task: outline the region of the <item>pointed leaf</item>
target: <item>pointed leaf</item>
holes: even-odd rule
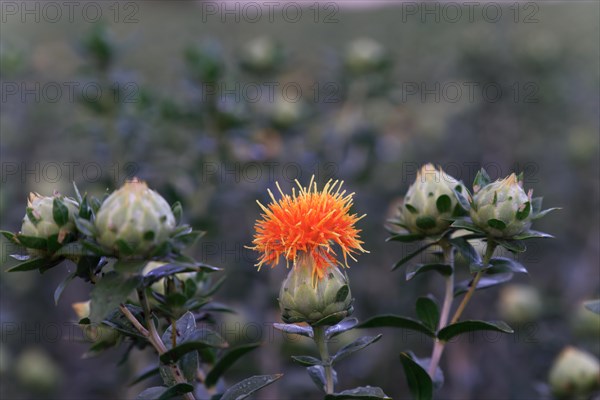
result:
[[[554,238],[554,236],[553,235],[542,232],[531,230],[529,230],[514,236],[514,239],[519,240],[524,240],[534,238]]]
[[[501,321],[489,321],[468,320],[466,321],[461,321],[447,326],[438,332],[438,339],[444,341],[448,341],[454,337],[464,333],[468,333],[476,331],[494,331],[506,333],[513,333],[514,331],[505,323]]]
[[[134,386],[134,385],[154,376],[159,374],[159,368],[157,367],[153,367],[138,375],[128,386]]]
[[[55,223],[60,227],[64,226],[69,220],[69,210],[60,199],[55,197],[53,200],[53,218]]]
[[[424,324],[427,327],[432,331],[436,331],[440,316],[439,308],[436,301],[430,297],[421,297],[417,299],[416,306],[416,311],[419,318]]]
[[[161,362],[167,364],[172,363],[180,359],[181,357],[190,352],[204,349],[208,347],[213,348],[226,348],[228,345],[222,337],[216,332],[208,328],[205,327],[198,329],[183,339],[182,343],[162,354],[160,357]]]
[[[405,234],[397,234],[386,239],[386,242],[394,241],[405,242],[410,242],[422,240],[426,237],[425,236],[421,234],[412,234],[409,233]]]
[[[315,365],[307,368],[308,373],[310,378],[321,391],[325,392],[326,384],[326,378],[323,365]]]
[[[96,229],[92,222],[91,222],[86,219],[79,217],[74,217],[74,222],[76,226],[78,231],[82,233],[83,235],[91,237],[94,237],[96,233]]]
[[[329,339],[349,330],[353,328],[358,324],[358,320],[355,318],[350,318],[342,321],[335,325],[328,328],[325,333],[325,338]]]
[[[467,261],[471,264],[481,264],[482,262],[481,257],[474,247],[468,242],[468,240],[463,237],[450,238],[449,241]]]
[[[119,307],[119,305],[125,301],[132,291],[136,288],[139,283],[139,277],[133,277],[127,278],[115,272],[110,272],[102,277],[94,286],[91,292],[90,319],[92,323],[98,323],[105,319],[110,312]]]
[[[452,266],[448,264],[438,263],[433,263],[429,264],[419,264],[415,266],[412,270],[406,272],[406,279],[407,281],[412,279],[416,276],[421,274],[425,272],[435,271],[445,276],[451,275],[453,271]]]
[[[181,223],[182,217],[183,212],[181,203],[178,201],[173,204],[171,208],[174,216],[175,217],[176,225],[178,225]]]
[[[308,366],[321,365],[322,361],[314,357],[308,356],[292,356],[291,358],[298,363],[302,365]]]
[[[496,243],[497,243],[508,250],[514,253],[518,253],[526,251],[526,246],[521,240],[499,239],[495,239]]]
[[[392,272],[398,268],[415,257],[416,256],[428,248],[434,245],[436,243],[430,243],[425,245],[410,253],[397,262],[396,262],[392,268]]]
[[[48,246],[48,241],[44,238],[35,237],[18,234],[17,233],[16,237],[20,244],[25,247],[28,248],[42,250],[46,250]]]
[[[274,375],[269,375],[255,376],[246,379],[234,385],[224,393],[220,400],[242,400],[264,387],[271,384],[282,377],[284,374],[278,374]]]
[[[484,168],[481,168],[478,172],[474,180],[473,185],[474,192],[476,193],[483,187],[488,185],[491,181],[491,180]]]
[[[12,243],[15,244],[20,244],[17,240],[16,236],[14,233],[7,231],[1,230],[0,233],[1,234],[8,240]]]
[[[495,257],[490,260],[490,266],[486,272],[488,274],[493,274],[509,272],[520,273],[528,273],[527,269],[520,263],[513,259],[505,257]]]
[[[8,272],[29,271],[38,269],[43,266],[49,263],[54,263],[44,258],[35,258],[33,259],[29,259],[14,266],[6,270]]]
[[[358,325],[357,328],[389,327],[401,328],[408,329],[420,332],[432,337],[435,337],[435,333],[419,321],[406,317],[388,314],[389,315],[381,315],[373,317]]]
[[[506,272],[504,273],[499,273],[495,274],[485,275],[480,279],[477,285],[476,290],[484,289],[498,285],[509,281],[513,278],[514,274],[511,272]],[[466,280],[462,281],[455,285],[454,294],[455,297],[467,292],[473,280]]]
[[[62,293],[66,287],[71,281],[71,280],[75,278],[76,274],[77,273],[73,272],[66,276],[64,280],[59,284],[54,293],[54,297],[55,305],[57,305],[59,300]]]
[[[555,208],[550,208],[533,214],[531,219],[534,220],[540,219],[549,213],[553,211],[560,210],[563,208],[559,207],[553,207]]]
[[[472,232],[480,234],[484,237],[485,236],[485,232],[475,225],[473,223],[471,219],[469,218],[462,218],[454,221],[451,226],[453,228],[463,229],[468,230]]]
[[[589,310],[597,314],[600,314],[600,300],[592,300],[584,303],[584,306]]]
[[[362,337],[347,345],[341,348],[332,358],[332,363],[336,362],[347,357],[355,352],[360,350],[381,339],[382,335],[380,334],[375,336],[366,336]]]
[[[414,360],[411,354],[407,353],[401,353],[400,357],[405,373],[410,392],[415,400],[432,400],[433,396],[433,384],[429,375],[426,370],[421,367],[421,365]]]
[[[183,394],[192,392],[194,388],[191,384],[185,383],[179,383],[170,387],[152,387],[145,390],[139,394],[136,400],[166,400],[183,395]]]
[[[293,324],[274,323],[273,326],[276,329],[288,333],[293,334],[300,335],[312,338],[313,336],[313,331],[312,327],[308,326],[304,326]]]
[[[215,385],[224,372],[228,369],[240,358],[244,355],[260,346],[260,343],[251,343],[249,344],[241,345],[231,349],[220,358],[206,376],[205,382],[204,382],[207,387],[211,387]]]
[[[385,394],[381,388],[377,387],[365,386],[367,387],[358,387],[353,389],[345,390],[339,393],[329,394],[325,396],[325,400],[337,400],[348,399],[365,400],[390,399],[392,398]]]

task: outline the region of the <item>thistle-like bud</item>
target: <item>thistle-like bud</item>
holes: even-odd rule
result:
[[[161,195],[147,187],[146,183],[134,178],[110,195],[103,203],[97,215],[95,222],[97,233],[97,241],[106,248],[122,256],[133,255],[140,257],[146,256],[155,248],[166,241],[176,225],[175,218],[170,206]],[[122,254],[126,252],[131,254]]]
[[[76,227],[74,223],[74,218],[78,212],[78,205],[74,200],[56,193],[52,196],[41,196],[36,193],[30,193],[26,213],[24,217],[21,229],[20,234],[24,236],[38,238],[47,240],[56,234],[56,241],[61,244],[69,234],[76,234]],[[44,250],[28,248],[28,252],[33,256],[47,256],[48,252]]]
[[[425,164],[418,173],[415,182],[410,186],[398,213],[398,224],[412,233],[428,235],[435,235],[444,232],[452,223],[450,217],[457,214],[461,208],[454,191],[462,193],[466,196],[467,192],[463,184],[444,172],[441,168],[437,169],[431,164]]]
[[[504,179],[493,182],[475,191],[471,208],[470,215],[475,225],[492,236],[504,238],[510,238],[529,229],[531,225],[531,191],[528,195],[522,188],[522,180],[521,182],[514,173]]]
[[[300,254],[280,289],[279,302],[283,320],[287,323],[305,322],[311,325],[327,317],[327,325],[334,325],[352,313],[352,299],[347,277],[336,265],[331,264],[325,272],[325,276],[319,280],[314,274],[315,262],[311,255]]]
[[[553,394],[559,398],[586,398],[596,389],[600,387],[600,364],[596,357],[590,354],[569,346],[560,353],[552,366],[549,377],[549,381]]]

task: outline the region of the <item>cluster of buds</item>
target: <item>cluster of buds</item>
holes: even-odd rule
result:
[[[40,239],[45,241],[54,240],[59,244],[65,243],[69,236],[75,236],[77,231],[75,226],[74,219],[78,212],[79,206],[75,200],[69,198],[56,193],[52,196],[41,196],[36,193],[30,193],[25,216],[24,216],[19,236],[24,236],[20,242],[26,247],[29,254],[36,257],[46,257],[51,256],[45,245],[43,249],[38,246],[29,248],[27,239],[31,238]]]
[[[446,173],[440,168],[436,169],[432,164],[426,164],[418,171],[416,179],[407,192],[402,205],[398,210],[396,223],[412,234],[433,235],[441,234],[449,228],[452,222],[451,218],[460,213],[460,205],[457,199],[455,192],[467,194],[464,185],[459,181]]]
[[[146,183],[135,179],[127,182],[119,189],[114,192],[102,203],[95,220],[95,226],[97,234],[97,240],[106,250],[122,256],[130,254],[143,258],[147,256],[156,248],[167,240],[174,229],[176,224],[175,218],[170,206],[161,195],[147,187]]]

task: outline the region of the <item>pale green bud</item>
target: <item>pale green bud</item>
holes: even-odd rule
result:
[[[315,261],[310,255],[301,254],[297,259],[280,289],[279,302],[283,320],[287,323],[305,322],[312,325],[328,316],[328,325],[334,325],[352,313],[352,299],[347,277],[336,265],[331,264],[327,266],[322,277],[318,278],[314,273]]]
[[[123,243],[138,257],[145,257],[154,249],[167,240],[174,229],[176,224],[174,216],[170,206],[160,194],[148,188],[145,183],[135,179],[128,182],[109,196],[103,203],[95,220],[95,224],[97,231],[97,240],[101,245],[110,250],[119,253]]]
[[[452,222],[450,218],[457,213],[460,207],[454,191],[460,192],[467,197],[467,192],[463,184],[444,172],[441,168],[437,170],[431,163],[423,166],[417,174],[416,180],[410,187],[399,210],[398,216],[399,224],[412,233],[431,235],[440,234],[450,227]]]
[[[355,73],[361,73],[373,71],[378,69],[385,65],[386,59],[386,52],[383,46],[378,42],[369,38],[360,38],[351,42],[346,49],[345,61],[349,70]]]
[[[74,200],[56,193],[52,196],[41,196],[36,193],[30,193],[28,201],[27,211],[23,219],[20,234],[24,236],[48,239],[57,234],[57,243],[62,243],[68,234],[76,234],[77,230],[74,221],[75,216],[78,214],[78,205]],[[32,249],[28,248],[28,252],[33,256],[44,256],[48,255],[46,251],[38,249]]]
[[[531,225],[531,192],[529,195],[522,189],[522,182],[520,182],[514,173],[504,179],[493,182],[476,191],[470,212],[470,215],[475,225],[492,236],[504,238],[510,238],[529,229]]]
[[[503,288],[500,293],[498,307],[501,317],[509,322],[518,323],[524,323],[536,320],[540,315],[543,309],[543,303],[538,290],[531,286],[519,284],[512,284]]]
[[[588,353],[569,346],[562,351],[556,359],[551,369],[549,377],[549,381],[553,394],[559,398],[570,398],[568,399],[587,398],[596,389],[600,387],[600,364],[597,358]]]

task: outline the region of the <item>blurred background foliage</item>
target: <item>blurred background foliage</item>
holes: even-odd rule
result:
[[[349,271],[358,319],[385,312],[410,314],[415,296],[441,292],[441,281],[433,276],[419,278],[408,286],[402,272],[389,273],[390,266],[411,247],[385,243],[384,223],[424,162],[434,162],[469,185],[481,165],[495,178],[524,170],[526,187],[545,197],[545,205],[564,209],[540,222],[538,228],[556,235],[556,240],[532,243],[523,261],[531,275],[519,278],[521,286],[484,290],[468,308],[468,316],[511,319],[517,330],[512,336],[470,335],[450,345],[442,364],[447,379],[439,398],[541,399],[548,395],[544,385],[552,359],[569,343],[599,355],[600,318],[581,311],[580,301],[597,297],[600,289],[599,255],[599,4],[595,2],[537,3],[536,23],[515,22],[508,3],[502,5],[503,17],[491,24],[478,12],[455,23],[407,16],[400,3],[368,8],[341,7],[333,14],[334,22],[325,24],[324,2],[317,23],[308,9],[296,24],[275,15],[274,22],[207,16],[201,2],[136,2],[135,23],[123,23],[124,14],[115,21],[107,3],[100,3],[107,18],[91,24],[75,12],[75,21],[24,23],[16,16],[2,22],[0,57],[2,87],[0,212],[2,229],[19,230],[28,191],[49,195],[55,189],[72,196],[71,180],[94,195],[119,186],[125,179],[138,175],[172,202],[182,201],[188,223],[209,233],[194,248],[199,259],[224,268],[228,280],[216,299],[239,309],[221,321],[222,333],[232,342],[261,340],[266,344],[231,370],[231,383],[252,374],[284,372],[285,378],[260,393],[259,398],[318,398],[304,371],[287,357],[311,343],[285,340],[267,325],[279,321],[276,298],[286,268],[254,271],[255,254],[243,247],[252,241],[253,223],[260,213],[255,201],[268,202],[267,191],[277,180],[286,191],[296,177],[305,184],[313,173],[321,184],[330,178],[344,179],[348,190],[356,192],[354,212],[369,214],[359,223],[368,253]],[[5,398],[127,398],[140,391],[140,387],[127,387],[133,376],[148,365],[150,357],[136,352],[127,363],[114,368],[124,349],[116,349],[97,358],[80,360],[88,344],[74,325],[73,302],[88,300],[89,287],[79,282],[69,287],[56,308],[52,301],[53,290],[68,272],[65,266],[41,275],[0,272],[2,340],[0,344],[0,397]],[[427,355],[429,341],[413,333],[385,329],[381,342],[342,367],[340,389],[368,383],[382,387],[393,398],[405,398],[408,393],[398,355],[405,348]],[[501,97],[481,94],[486,83],[502,89]],[[2,241],[2,261],[15,249]],[[474,83],[474,99],[469,99],[468,82]],[[463,88],[457,101],[453,87]],[[351,339],[340,336],[340,345]]]

